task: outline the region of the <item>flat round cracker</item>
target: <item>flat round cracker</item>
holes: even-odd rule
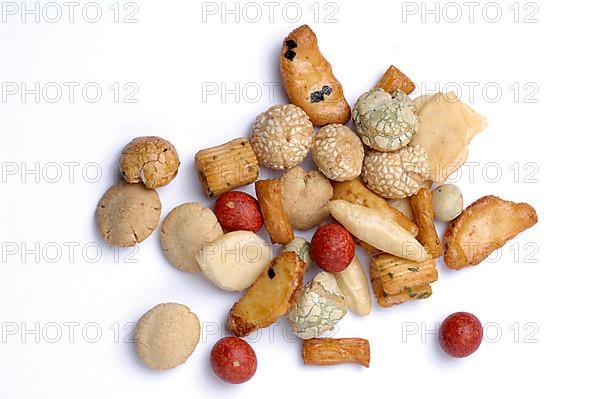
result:
[[[162,224],[160,238],[162,248],[165,255],[171,264],[182,271],[189,272],[201,272],[201,269],[196,260],[196,256],[204,243],[212,242],[223,236],[223,231],[214,213],[210,209],[202,207],[201,203],[185,203],[174,208],[165,218]]]
[[[130,184],[122,182],[111,187],[100,200],[96,212],[96,220],[102,236],[111,245],[122,247],[128,247],[136,245],[146,239],[154,230],[157,226],[160,218],[161,202],[155,190],[146,189],[143,184]]]
[[[166,303],[157,305],[142,316],[138,323],[136,337],[136,347],[141,360],[150,368],[163,370],[173,368],[186,362],[187,358],[192,354],[199,341],[201,329],[199,319],[187,306],[175,303]]]

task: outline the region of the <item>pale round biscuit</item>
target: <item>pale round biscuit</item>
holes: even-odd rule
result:
[[[149,236],[157,226],[160,218],[161,202],[155,190],[146,189],[143,184],[130,184],[122,182],[111,187],[102,197],[96,210],[96,220],[102,237],[113,246],[128,247],[133,246],[141,242]]]
[[[141,359],[148,367],[161,370],[170,369],[183,364],[194,351],[199,341],[201,329],[199,319],[187,306],[175,303],[164,303],[156,306],[143,315],[137,324],[136,343],[137,351]]]
[[[189,272],[200,272],[202,271],[196,260],[196,256],[204,243],[212,242],[223,236],[223,231],[214,213],[209,209],[204,207],[199,203],[186,203],[173,208],[165,218],[162,224],[160,238],[162,248],[165,255],[171,264],[182,271]]]

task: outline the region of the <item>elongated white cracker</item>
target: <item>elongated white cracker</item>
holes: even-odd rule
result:
[[[419,262],[424,261],[430,256],[422,245],[409,233],[399,225],[385,216],[381,212],[342,200],[334,200],[329,202],[329,208],[333,217],[339,222],[358,239],[367,243],[384,252],[400,257]]]
[[[367,278],[359,259],[355,256],[349,266],[341,272],[333,273],[333,274],[349,308],[358,315],[364,316],[370,313],[372,305],[370,292]]]

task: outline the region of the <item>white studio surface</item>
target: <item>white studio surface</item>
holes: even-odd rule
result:
[[[598,352],[596,336],[599,327],[594,291],[600,272],[595,261],[597,212],[590,186],[597,136],[597,69],[597,2],[494,2],[456,3],[372,1],[362,2],[237,2],[155,1],[119,2],[111,1],[91,3],[2,2],[0,29],[1,137],[0,235],[2,263],[0,267],[0,398],[104,398],[111,397],[176,398],[319,397],[419,396],[484,397],[592,396]],[[281,41],[287,33],[305,22],[311,25],[351,104],[375,83],[390,64],[395,64],[418,84],[417,94],[454,90],[463,100],[488,118],[488,128],[471,143],[469,163],[453,181],[461,187],[467,205],[487,193],[534,205],[541,221],[479,266],[455,272],[440,264],[432,298],[388,309],[377,308],[364,318],[349,314],[340,323],[336,336],[369,338],[372,352],[370,369],[353,366],[303,367],[299,344],[285,328],[285,320],[250,337],[259,361],[256,377],[242,386],[228,386],[213,375],[208,360],[212,344],[225,333],[221,324],[238,295],[219,290],[200,275],[188,275],[170,266],[161,251],[157,230],[135,250],[114,250],[102,241],[94,222],[94,210],[101,196],[115,182],[120,149],[136,135],[160,135],[176,146],[182,163],[176,180],[159,190],[164,216],[176,205],[195,200],[213,206],[203,195],[192,160],[196,151],[248,134],[255,116],[272,105],[286,102],[279,76],[278,58]],[[149,309],[160,302],[180,302],[190,307],[203,322],[202,340],[186,364],[166,372],[152,371],[140,363],[131,340],[134,323]],[[478,352],[462,360],[447,358],[435,341],[436,324],[455,311],[472,311],[486,326],[486,337]]]

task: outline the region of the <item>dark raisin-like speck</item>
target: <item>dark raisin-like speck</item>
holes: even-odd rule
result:
[[[293,61],[293,60],[296,55],[296,53],[292,50],[287,50],[284,55],[288,60]]]
[[[270,268],[268,270],[268,276],[271,280],[272,279],[275,277],[275,273],[274,269]]]
[[[310,97],[311,103],[315,103],[323,101],[324,99],[323,93],[320,91],[316,91],[312,93],[311,93]]]
[[[325,85],[326,86],[323,86],[322,90],[321,90],[324,95],[329,95],[331,94],[333,89],[329,86]]]
[[[293,49],[297,47],[297,43],[294,40],[290,39],[291,40],[287,40],[285,43],[288,49]]]

